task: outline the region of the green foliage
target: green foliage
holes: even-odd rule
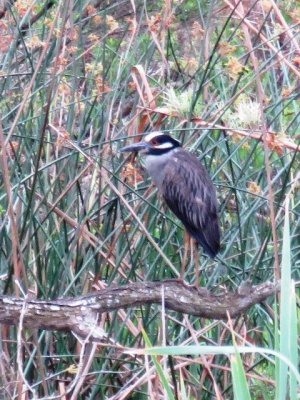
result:
[[[168,378],[164,372],[164,371],[157,358],[158,357],[152,356],[152,359],[159,377],[160,381],[161,381],[166,394],[168,400],[174,400],[175,398],[173,394],[172,390],[168,382]],[[147,347],[151,347],[151,343],[145,331],[142,333]]]
[[[299,133],[298,64],[295,48],[300,45],[296,29],[299,5],[280,4],[280,11],[268,8],[267,2],[256,2],[251,9],[245,2],[243,17],[239,8],[231,10],[219,2],[196,1],[174,2],[135,1],[73,2],[59,0],[47,2],[6,2],[0,25],[0,105],[3,136],[0,148],[1,175],[0,184],[0,286],[2,295],[16,295],[18,288],[14,279],[19,278],[23,291],[41,299],[81,295],[106,285],[118,285],[138,281],[175,278],[182,265],[184,236],[183,227],[165,206],[138,163],[117,152],[123,145],[138,139],[140,131],[156,129],[169,131],[202,160],[214,181],[218,192],[222,230],[222,248],[218,259],[214,261],[200,253],[201,285],[220,294],[237,288],[247,278],[253,285],[274,279],[281,264],[282,290],[277,308],[272,297],[263,304],[257,304],[233,323],[238,352],[232,345],[232,331],[224,321],[210,321],[165,310],[163,327],[160,306],[154,305],[124,310],[102,316],[101,325],[111,340],[97,351],[78,399],[119,398],[126,390],[129,398],[155,398],[158,391],[173,389],[173,397],[196,399],[231,398],[240,390],[256,398],[296,399],[299,382],[297,373],[299,317],[297,312],[300,248]],[[0,398],[31,397],[31,387],[37,399],[58,395],[75,379],[79,344],[72,334],[25,330],[21,368],[18,359],[17,328],[1,330]],[[170,344],[148,361],[152,374],[147,375],[144,356],[135,355],[135,351],[151,345]],[[195,281],[194,257],[189,257],[185,278],[190,285]],[[171,356],[164,371],[158,363],[158,355]],[[19,262],[12,255],[20,243]],[[119,346],[127,347],[133,353],[121,351]],[[17,371],[23,367],[23,378]],[[17,234],[12,231],[14,221]]]

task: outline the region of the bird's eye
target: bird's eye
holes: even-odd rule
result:
[[[155,146],[159,144],[158,140],[155,138],[154,137],[151,141],[151,144]]]

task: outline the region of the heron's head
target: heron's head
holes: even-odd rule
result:
[[[173,138],[169,135],[162,132],[153,132],[146,135],[142,141],[124,147],[120,149],[120,152],[138,152],[144,155],[160,155],[165,154],[181,146],[180,142]]]

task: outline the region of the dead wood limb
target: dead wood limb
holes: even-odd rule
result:
[[[132,283],[124,286],[112,287],[83,296],[72,298],[57,299],[48,301],[16,298],[5,296],[0,296],[0,323],[10,325],[18,325],[21,312],[23,316],[23,323],[25,327],[38,328],[49,330],[60,330],[73,331],[82,337],[90,336],[94,340],[103,338],[104,332],[97,327],[98,316],[102,313],[124,308],[139,306],[152,303],[161,304],[162,300],[162,290],[164,290],[165,305],[168,309],[205,318],[216,319],[227,319],[227,311],[231,317],[236,317],[254,305],[279,291],[280,284],[267,282],[257,286],[245,286],[237,292],[231,292],[217,295],[210,292],[205,288],[197,288],[189,286],[178,280],[169,280],[160,282],[148,282]]]

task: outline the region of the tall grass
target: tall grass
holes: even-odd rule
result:
[[[128,282],[174,278],[180,270],[183,254],[183,228],[163,203],[137,162],[118,153],[120,147],[139,138],[142,132],[159,129],[169,132],[202,160],[217,187],[222,229],[222,249],[217,262],[201,254],[201,285],[218,292],[235,289],[248,278],[254,285],[281,276],[283,290],[276,307],[273,299],[257,305],[230,325],[225,321],[210,321],[167,311],[161,316],[161,308],[155,305],[129,309],[102,316],[101,324],[114,342],[133,351],[122,352],[112,345],[99,346],[77,397],[84,399],[154,398],[163,392],[166,378],[175,397],[194,399],[233,398],[238,379],[247,385],[251,398],[284,398],[287,392],[294,399],[300,383],[291,371],[297,367],[297,328],[299,313],[297,309],[300,249],[299,234],[299,104],[297,86],[299,70],[298,6],[256,1],[252,4],[191,0],[182,3],[129,1],[114,2],[64,1],[29,2],[19,0],[5,3],[0,26],[0,108],[1,112],[0,251],[1,294],[22,296],[22,291],[40,299],[80,295],[106,285],[121,285]],[[4,399],[24,396],[40,398],[63,394],[75,377],[80,356],[80,343],[71,333],[23,331],[22,364],[18,370],[17,329],[3,327],[1,331],[1,395]],[[164,361],[163,376],[155,367],[155,359],[135,355],[136,349],[150,346],[175,346],[174,354]],[[232,338],[252,352],[239,354],[233,347],[225,354],[217,349],[233,345]],[[188,283],[195,283],[194,263],[191,257],[185,277]],[[199,350],[193,354],[176,352],[177,346],[193,346]],[[217,350],[213,353],[205,346],[212,346]]]

